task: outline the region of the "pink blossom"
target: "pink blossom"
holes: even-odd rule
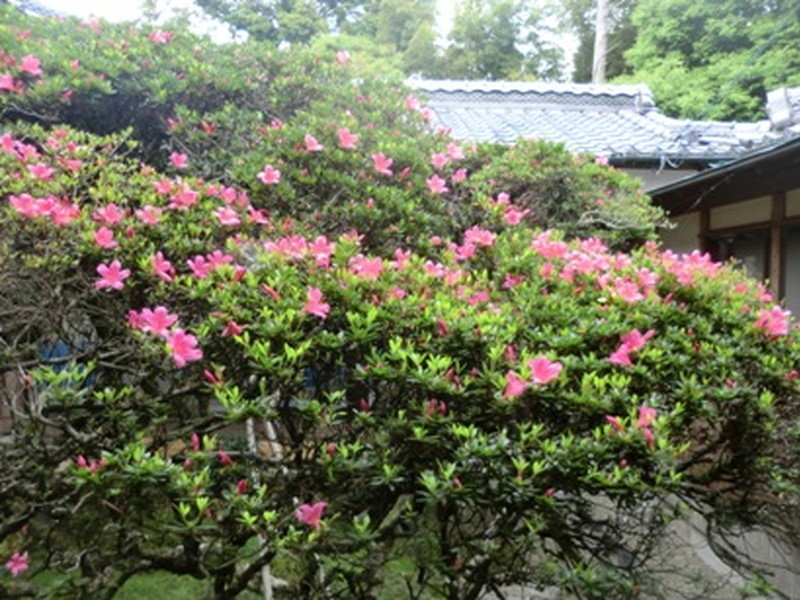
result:
[[[651,339],[655,334],[655,330],[651,329],[644,334],[636,329],[634,329],[629,332],[621,335],[621,342],[628,347],[630,351],[637,351],[644,347],[645,343]]]
[[[451,180],[455,183],[461,182],[465,180],[467,176],[467,168],[460,168],[455,171],[451,177]]]
[[[40,66],[42,62],[34,56],[29,54],[22,57],[19,67],[21,71],[25,72],[31,75],[36,76],[42,75],[43,72]]]
[[[234,320],[229,320],[226,325],[222,333],[222,337],[228,337],[241,335],[243,328],[237,324]]]
[[[34,218],[40,216],[40,212],[39,205],[31,195],[24,193],[19,196],[10,195],[9,200],[11,204],[19,214],[28,218]]]
[[[420,100],[413,95],[408,95],[405,100],[405,107],[407,110],[416,111],[420,110],[421,106]]]
[[[447,144],[446,150],[449,157],[453,160],[461,160],[465,158],[463,148],[454,142],[451,142]]]
[[[630,355],[631,350],[629,346],[623,343],[606,359],[613,364],[624,366],[632,366]]]
[[[136,210],[136,215],[145,225],[157,225],[163,212],[163,209],[151,206],[152,205],[147,205],[142,208]]]
[[[306,313],[314,315],[322,319],[326,318],[330,310],[330,304],[323,302],[323,293],[319,289],[309,286],[307,289],[307,301],[302,310]]]
[[[350,56],[348,51],[344,50],[338,50],[335,56],[335,59],[338,64],[344,66],[348,65],[350,61]]]
[[[358,135],[351,133],[348,128],[343,128],[338,130],[337,134],[339,139],[339,147],[343,149],[355,149],[358,139]]]
[[[371,155],[375,170],[379,173],[388,176],[394,175],[390,167],[391,167],[393,163],[393,159],[387,157],[381,152]]]
[[[169,260],[165,259],[162,252],[158,251],[151,259],[151,263],[154,272],[158,277],[167,282],[172,282],[175,274],[175,270],[172,264]]]
[[[154,334],[163,337],[167,337],[169,333],[169,328],[173,326],[178,320],[177,315],[169,313],[167,308],[163,306],[157,306],[155,309],[143,308],[140,314],[139,327],[142,331]]]
[[[29,557],[27,552],[21,554],[18,552],[14,552],[10,559],[5,564],[6,569],[10,572],[12,577],[15,578],[29,569]]]
[[[173,166],[178,169],[185,169],[188,165],[188,157],[185,153],[172,152],[170,156],[170,160]]]
[[[95,221],[111,226],[121,222],[125,215],[124,211],[122,211],[114,204],[112,203],[97,209],[94,213],[92,217]]]
[[[522,395],[526,388],[526,382],[522,379],[513,371],[508,371],[506,378],[506,387],[503,396],[504,398],[515,397]]]
[[[761,329],[767,334],[772,337],[777,337],[789,334],[789,318],[791,313],[781,309],[778,305],[769,310],[764,309],[759,312],[755,325],[756,329]]]
[[[395,259],[392,263],[393,268],[397,270],[403,270],[406,266],[407,262],[411,255],[411,251],[405,251],[400,248],[396,248],[394,255]]]
[[[335,243],[328,241],[327,236],[321,235],[316,238],[308,247],[310,252],[315,259],[318,266],[325,268],[329,266],[331,256],[335,249]]]
[[[490,231],[477,226],[473,226],[464,233],[464,240],[465,244],[473,244],[476,246],[483,246],[487,247],[492,246],[496,238],[496,235]]]
[[[203,255],[196,255],[194,258],[187,260],[187,264],[195,277],[202,279],[206,278],[211,270],[211,266]]]
[[[67,225],[80,215],[80,208],[75,202],[70,202],[66,199],[62,199],[61,201],[55,203],[51,211],[51,218],[54,224],[59,225]]]
[[[94,232],[94,241],[97,246],[108,249],[116,247],[119,245],[114,238],[114,232],[106,227],[104,225]]]
[[[523,218],[531,211],[528,209],[523,210],[515,206],[508,205],[506,209],[504,215],[504,220],[506,224],[511,225],[517,225],[522,222]]]
[[[563,366],[560,362],[556,362],[550,361],[546,356],[540,356],[529,361],[528,365],[531,371],[531,381],[536,384],[544,385],[557,378],[562,370]]]
[[[610,164],[609,161],[609,157],[607,156],[600,155],[595,157],[595,162],[597,165],[606,166]]]
[[[251,222],[262,225],[267,225],[270,223],[269,216],[269,212],[263,209],[255,209],[252,207],[248,207],[248,217]]]
[[[431,157],[431,165],[436,169],[440,169],[447,165],[450,161],[450,157],[446,154],[442,153],[434,153]]]
[[[95,288],[99,289],[112,288],[110,289],[120,290],[124,288],[124,280],[130,276],[131,272],[129,269],[123,269],[119,260],[115,260],[109,265],[102,263],[96,269],[101,278],[94,283]]]
[[[159,29],[153,31],[148,35],[148,39],[154,43],[161,44],[165,44],[170,43],[173,37],[173,32],[166,31]]]
[[[37,163],[35,164],[27,165],[27,169],[33,178],[45,181],[50,181],[54,172],[54,169],[43,163]]]
[[[221,225],[228,227],[234,227],[239,225],[241,221],[237,212],[228,206],[218,208],[214,213]]]
[[[650,426],[656,418],[657,414],[657,410],[651,407],[644,405],[640,405],[638,420],[635,427],[638,429],[646,428]]]
[[[640,292],[638,284],[627,278],[616,277],[614,281],[613,293],[627,303],[630,304],[644,300],[644,295]]]
[[[16,82],[11,74],[7,73],[2,73],[4,74],[0,74],[0,91],[10,91],[8,92],[19,91],[21,85]]]
[[[167,344],[170,348],[172,353],[173,359],[177,367],[183,367],[189,362],[199,360],[203,357],[203,353],[197,346],[197,340],[195,336],[188,334],[182,329],[178,328],[173,331],[167,338]]]
[[[315,137],[310,134],[305,134],[304,139],[305,147],[306,151],[310,153],[323,151],[324,147]]]
[[[225,253],[218,249],[206,255],[206,257],[209,263],[209,267],[211,270],[215,270],[225,264],[229,264],[233,262],[234,258],[232,255]]]
[[[183,184],[182,188],[175,193],[170,198],[169,208],[175,210],[188,210],[191,206],[195,205],[198,199],[198,193],[191,188],[188,184]]]
[[[446,180],[435,174],[426,180],[427,185],[430,192],[437,194],[441,194],[445,193],[449,191],[446,185]]]
[[[153,184],[155,190],[158,194],[163,195],[167,195],[172,191],[173,183],[172,181],[163,179]]]
[[[327,502],[321,501],[312,505],[306,504],[301,505],[296,509],[295,516],[297,520],[318,530],[321,528],[321,520],[323,512],[327,506]]]
[[[228,453],[224,450],[218,450],[217,455],[219,459],[222,466],[224,467],[231,466],[235,465],[235,463]]]
[[[381,258],[377,257],[372,259],[368,259],[360,254],[350,260],[351,271],[363,279],[370,280],[376,280],[384,270],[384,266]]]
[[[257,177],[260,181],[266,185],[273,185],[279,183],[281,178],[281,172],[270,164],[267,164],[262,171],[258,173]]]
[[[607,422],[611,425],[613,429],[621,433],[626,432],[623,426],[617,417],[609,415],[606,415],[605,418]]]

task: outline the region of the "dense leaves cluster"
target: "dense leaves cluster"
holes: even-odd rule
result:
[[[0,581],[1,594],[110,599],[135,574],[163,570],[209,580],[215,598],[230,598],[258,584],[265,566],[287,581],[289,598],[374,598],[395,583],[409,597],[473,598],[508,582],[555,585],[595,598],[632,596],[649,581],[646,560],[664,525],[687,505],[704,511],[712,523],[765,521],[795,481],[791,454],[800,344],[787,316],[753,281],[698,254],[681,257],[644,244],[659,216],[623,176],[587,157],[571,157],[558,147],[530,141],[511,148],[468,148],[425,128],[425,111],[408,91],[384,81],[359,80],[346,55],[261,54],[259,45],[201,49],[187,32],[84,24],[63,37],[76,56],[50,55],[37,36],[57,25],[16,16],[18,23],[4,21],[0,100],[5,110],[0,138],[0,320],[3,399],[13,423],[0,459],[0,547],[10,573]],[[101,135],[61,124],[84,126],[117,95],[128,99],[130,112]],[[76,76],[62,98],[68,72],[94,59],[93,76]],[[536,226],[562,226],[571,236]]]

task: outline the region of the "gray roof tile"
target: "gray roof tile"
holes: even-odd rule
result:
[[[561,142],[572,152],[586,152],[623,160],[698,160],[710,162],[733,159],[763,144],[776,141],[768,120],[754,123],[695,121],[670,118],[658,112],[649,89],[643,85],[607,85],[507,82],[410,80],[409,84],[424,94],[433,113],[434,124],[449,129],[454,138],[469,141],[512,144],[520,138],[535,138]]]

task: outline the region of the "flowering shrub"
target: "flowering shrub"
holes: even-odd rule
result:
[[[388,581],[399,582],[409,594],[471,599],[498,585],[534,581],[596,598],[632,596],[647,579],[647,551],[680,506],[702,507],[713,524],[766,522],[797,480],[790,449],[796,442],[798,336],[788,315],[743,274],[700,255],[676,256],[649,243],[619,253],[650,235],[642,220],[657,218],[614,172],[541,143],[515,149],[465,148],[443,135],[425,133],[421,106],[380,81],[350,82],[351,72],[333,97],[362,99],[349,109],[322,98],[291,107],[284,122],[230,103],[198,108],[166,102],[158,109],[179,123],[149,139],[137,117],[123,133],[92,134],[69,127],[6,123],[0,137],[0,362],[13,428],[0,459],[0,553],[8,573],[0,579],[0,595],[111,598],[132,575],[160,569],[209,580],[215,598],[231,598],[256,585],[266,565],[287,581],[289,597],[370,598]],[[3,21],[0,32],[17,40],[7,46],[0,99],[13,114],[62,86],[55,55],[33,55],[31,37]],[[185,31],[148,31],[103,25],[79,29],[107,61],[106,28],[128,37],[117,72],[122,83],[151,75],[121,76],[133,51],[168,52],[190,39]],[[244,46],[209,60],[231,60],[230,80],[248,89]],[[95,110],[113,95],[105,82],[75,82]],[[196,87],[184,88],[180,77],[163,86],[165,98],[190,95],[209,74],[194,71],[184,68]],[[348,65],[330,59],[309,62],[299,78],[344,72]],[[611,207],[607,217],[581,221],[580,206]],[[588,234],[576,239],[538,225],[555,222]],[[166,68],[138,88],[156,96]],[[157,153],[156,167],[140,162],[143,153]],[[623,564],[614,559],[621,547],[634,558]],[[286,83],[287,101],[303,96]],[[168,61],[194,60],[177,51]],[[44,589],[35,575],[49,570]],[[640,208],[622,207],[627,196]]]

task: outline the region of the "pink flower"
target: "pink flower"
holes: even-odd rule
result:
[[[321,528],[321,520],[323,512],[327,506],[327,502],[321,501],[312,505],[306,504],[301,505],[296,509],[295,516],[297,520],[318,530]]]
[[[530,212],[528,209],[522,210],[517,207],[513,206],[507,206],[504,216],[504,220],[506,224],[511,225],[518,225],[526,215]]]
[[[461,160],[465,158],[463,148],[454,142],[447,143],[447,155],[453,160]]]
[[[631,350],[630,347],[623,343],[606,359],[613,364],[624,366],[632,366],[632,363],[630,359],[630,354]]]
[[[306,151],[310,153],[323,151],[324,147],[321,143],[317,141],[315,137],[310,134],[306,134],[304,137],[304,140]]]
[[[163,179],[153,184],[155,190],[158,194],[163,195],[168,195],[172,190],[173,182],[171,181]]]
[[[239,225],[241,221],[237,212],[228,206],[218,208],[214,213],[221,225],[228,227],[234,227]]]
[[[431,165],[437,170],[442,168],[450,162],[450,157],[446,154],[442,153],[434,153],[431,157]]]
[[[595,162],[597,165],[606,166],[610,164],[608,156],[604,156],[600,155],[595,157]]]
[[[223,450],[219,450],[217,454],[218,457],[222,466],[226,467],[235,465],[235,463],[228,453]]]
[[[27,55],[22,58],[19,66],[20,70],[34,76],[40,76],[43,72],[41,68],[40,69],[41,61],[33,55]]]
[[[440,194],[445,193],[449,191],[446,185],[446,180],[435,174],[426,180],[429,191],[436,194]]]
[[[195,336],[187,333],[183,329],[179,328],[167,337],[167,344],[170,348],[172,353],[173,359],[177,367],[183,367],[189,362],[199,360],[203,357],[203,353],[197,346],[197,340]]]
[[[243,328],[237,324],[234,320],[229,320],[226,325],[222,333],[222,337],[238,336],[243,332]]]
[[[325,319],[330,311],[330,304],[323,302],[323,295],[320,289],[309,286],[307,289],[307,301],[302,310],[307,313]]]
[[[210,270],[215,270],[223,265],[232,263],[234,259],[232,255],[224,253],[218,249],[206,255],[209,265]]]
[[[420,110],[421,104],[419,100],[413,95],[408,95],[405,100],[405,107],[407,110],[416,111]]]
[[[451,177],[451,180],[455,183],[457,183],[465,180],[467,176],[467,168],[460,168],[455,171]]]
[[[464,233],[464,244],[472,244],[476,246],[485,246],[487,247],[492,246],[496,238],[495,234],[490,231],[477,226],[473,226]]]
[[[655,419],[657,415],[657,410],[653,408],[649,407],[645,405],[640,405],[638,420],[635,427],[638,429],[647,428],[652,424]]]
[[[153,31],[148,35],[148,39],[153,42],[160,44],[166,44],[172,41],[173,36],[173,32],[165,31],[158,29]]]
[[[121,222],[125,215],[124,211],[121,211],[116,205],[112,203],[96,210],[92,217],[96,221],[110,226]]]
[[[247,492],[248,484],[247,480],[245,479],[240,479],[237,483],[236,487],[238,496],[239,495],[243,495]]]
[[[165,259],[162,252],[158,251],[151,259],[151,264],[156,275],[163,280],[169,283],[172,282],[175,274],[175,270],[172,264],[169,260]]]
[[[329,242],[326,236],[318,236],[308,247],[309,251],[315,259],[318,266],[325,268],[329,266],[330,262],[330,258],[335,249],[335,242]]]
[[[11,195],[9,198],[10,203],[18,213],[28,218],[34,218],[40,216],[40,209],[39,205],[31,195],[23,193],[18,196]]]
[[[150,205],[147,205],[140,209],[137,209],[135,214],[141,221],[147,225],[157,225],[163,212],[162,208],[157,208]]]
[[[392,176],[393,173],[390,167],[393,163],[393,159],[386,157],[382,152],[371,155],[371,159],[372,158],[375,170],[379,173],[388,176]]]
[[[789,317],[791,313],[788,311],[782,310],[778,305],[769,310],[761,310],[756,320],[755,327],[762,330],[771,337],[777,337],[789,334]]]
[[[114,239],[114,232],[106,227],[104,226],[94,232],[94,241],[97,246],[108,249],[113,248],[118,246],[118,244]]]
[[[207,277],[212,267],[203,255],[197,255],[192,259],[187,260],[187,264],[192,271],[193,275],[198,278],[203,279]]]
[[[18,85],[14,80],[13,76],[9,73],[0,74],[0,91],[8,91],[10,92],[19,90]]]
[[[110,265],[102,264],[98,265],[96,269],[101,278],[95,282],[95,288],[99,289],[112,288],[110,289],[120,290],[124,288],[124,280],[130,276],[131,272],[129,269],[122,269],[121,263],[115,259]]]
[[[373,259],[368,259],[360,254],[351,259],[350,263],[352,272],[359,276],[360,278],[368,280],[376,280],[384,270],[384,266],[381,258],[377,257]]]
[[[557,378],[562,370],[563,366],[560,362],[553,362],[544,356],[541,356],[529,361],[528,365],[531,371],[531,381],[536,384],[544,385]]]
[[[33,178],[45,181],[50,181],[54,172],[54,169],[43,163],[37,163],[35,164],[27,165],[27,169]]]
[[[170,159],[174,167],[178,169],[185,169],[188,165],[188,157],[186,154],[175,152],[171,152]]]
[[[645,343],[655,335],[655,330],[651,329],[644,334],[635,329],[627,333],[621,335],[620,339],[629,349],[631,351],[637,351],[644,347]]]
[[[348,128],[343,128],[338,130],[337,134],[339,139],[339,147],[343,149],[355,149],[358,139],[358,135],[351,133]]]
[[[162,337],[167,337],[169,334],[169,328],[173,326],[178,320],[178,315],[170,314],[165,306],[157,306],[155,309],[143,308],[140,314],[140,329],[145,332],[149,332]]]
[[[348,65],[350,61],[350,57],[349,53],[345,50],[341,50],[336,52],[335,58],[336,62],[340,65],[344,66]]]
[[[188,184],[184,184],[180,190],[179,190],[170,197],[170,201],[169,208],[176,210],[186,210],[197,203],[198,193],[192,189]]]
[[[525,381],[518,376],[515,372],[509,371],[506,376],[506,381],[507,385],[503,394],[503,398],[516,397],[523,394],[527,385]]]
[[[268,163],[260,173],[258,173],[257,178],[266,185],[273,185],[279,183],[281,178],[281,172]]]
[[[607,422],[611,425],[613,429],[621,433],[626,432],[623,426],[617,417],[609,415],[606,415],[605,418]]]
[[[5,564],[6,569],[11,573],[11,576],[15,578],[29,569],[29,558],[27,552],[20,554],[19,552],[15,552],[9,560]]]

